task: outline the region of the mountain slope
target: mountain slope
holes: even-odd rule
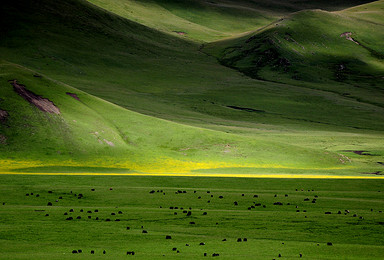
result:
[[[221,63],[239,70],[252,77],[267,80],[322,89],[340,94],[355,99],[383,107],[384,89],[384,57],[383,46],[384,34],[382,29],[384,25],[384,0],[333,13],[317,10],[299,12],[257,31],[240,38],[214,43],[205,49],[220,58]]]
[[[339,172],[343,174],[357,174],[380,171],[383,152],[382,130],[384,126],[383,108],[326,91],[308,89],[307,87],[273,83],[251,79],[218,64],[215,59],[199,51],[199,45],[138,24],[79,0],[53,2],[42,0],[35,4],[28,1],[4,2],[1,11],[1,34],[0,49],[2,90],[1,114],[7,117],[1,127],[1,158],[10,162],[2,162],[4,169],[40,167],[58,167],[63,172],[63,164],[82,171],[89,171],[91,167],[104,167],[119,171],[162,172],[187,172],[200,169],[213,171],[244,172],[314,172]],[[10,80],[15,80],[37,95],[48,99],[58,106],[61,115],[49,115],[32,107],[14,92]],[[376,155],[368,158],[352,152],[362,150]],[[65,92],[77,94],[81,102],[77,100]],[[352,159],[352,169],[349,161],[344,156]],[[140,115],[129,110],[149,115]]]

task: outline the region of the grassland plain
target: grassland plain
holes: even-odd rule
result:
[[[138,259],[194,259],[203,258],[205,252],[210,258],[215,252],[225,259],[277,259],[280,253],[283,259],[300,259],[299,254],[303,254],[303,259],[383,259],[383,224],[384,196],[382,191],[384,180],[335,180],[234,178],[105,176],[56,176],[0,175],[0,217],[0,231],[1,259],[62,259],[77,258],[118,259],[127,257],[126,252],[133,251]],[[73,250],[81,249],[82,253],[72,254]],[[273,205],[279,201],[283,205]]]
[[[1,124],[2,136],[1,154],[3,170],[48,171],[78,172],[84,169],[110,171],[173,173],[212,171],[216,168],[225,168],[227,172],[293,173],[306,171],[315,174],[358,175],[381,172],[383,159],[383,108],[365,101],[346,97],[330,91],[309,89],[305,86],[298,86],[255,80],[218,64],[215,59],[200,52],[198,43],[155,30],[124,18],[127,13],[117,15],[96,7],[88,2],[75,0],[63,2],[42,1],[33,5],[30,1],[6,2],[2,5],[1,28],[3,37],[0,44],[2,62],[1,87],[3,99],[0,108],[9,114],[5,124]],[[48,115],[32,107],[12,90],[11,79],[16,79],[28,89],[53,101],[61,111],[60,115]],[[69,96],[66,92],[77,94],[81,102]],[[143,116],[128,110],[150,115]],[[225,25],[226,19],[218,15]]]

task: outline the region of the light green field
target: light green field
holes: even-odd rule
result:
[[[118,259],[127,257],[126,251],[134,251],[136,259],[203,259],[205,252],[211,258],[213,253],[218,253],[220,259],[277,259],[280,253],[283,259],[299,259],[300,252],[304,259],[382,259],[384,250],[383,245],[383,180],[333,180],[218,178],[180,177],[60,176],[27,176],[1,175],[0,203],[6,205],[0,205],[0,230],[1,259],[66,259],[79,258]],[[72,250],[80,250],[81,254],[72,254]],[[238,237],[248,241],[237,242]],[[279,201],[284,205],[272,205]],[[188,217],[184,210],[192,212]],[[187,192],[175,194],[178,190]],[[311,202],[317,196],[316,204]],[[46,206],[49,201],[54,206]],[[71,216],[75,220],[65,220]],[[164,239],[168,235],[172,237],[168,240]],[[327,242],[331,242],[333,246],[327,246]],[[95,251],[94,255],[89,254],[91,250]],[[78,199],[80,193],[84,196]]]

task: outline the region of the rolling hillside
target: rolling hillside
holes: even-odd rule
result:
[[[217,56],[224,65],[235,68],[254,78],[303,86],[331,91],[351,99],[365,102],[383,108],[384,88],[384,55],[382,43],[384,38],[384,1],[378,1],[373,3],[367,4],[337,12],[328,12],[320,10],[301,11],[293,14],[261,29],[239,38],[213,43],[205,49]]]
[[[371,1],[358,0],[348,1],[341,0],[329,2],[321,0],[322,1],[305,0],[297,1],[291,0],[287,1],[277,0],[272,1],[268,0],[254,1],[240,0],[242,1],[224,0],[213,1],[201,0],[188,0],[184,1],[170,0],[147,0],[143,1],[125,0],[105,1],[107,0],[88,0],[92,3],[121,16],[159,30],[188,39],[195,41],[211,41],[226,37],[232,36],[264,26],[285,15],[304,9],[315,9],[320,8],[326,10],[339,10]]]
[[[186,2],[187,6],[204,6],[199,16],[212,14],[223,26],[210,26],[207,20],[189,17],[190,13],[179,14],[184,9],[173,1],[156,2],[148,1],[149,10],[135,2],[132,12],[147,11],[136,15],[144,20],[135,20],[126,9],[115,15],[86,1],[76,0],[55,2],[43,0],[36,3],[28,1],[7,1],[2,5],[0,19],[1,98],[0,107],[2,112],[0,156],[3,171],[16,170],[20,172],[84,172],[88,171],[166,173],[216,172],[225,173],[303,173],[351,175],[380,172],[384,154],[382,136],[384,110],[380,104],[380,89],[371,91],[362,88],[347,97],[325,87],[323,83],[312,80],[317,89],[309,88],[306,82],[290,81],[284,84],[249,78],[238,72],[220,65],[215,58],[201,52],[200,42],[233,35],[241,31],[265,25],[280,15],[290,13],[289,5],[283,10],[268,9],[267,2],[260,8],[244,0],[232,13],[231,2],[220,2],[220,8],[206,2]],[[20,91],[27,93],[46,104],[53,102],[60,114],[44,112],[20,96]],[[160,7],[176,16],[180,29],[171,27],[174,21],[165,19],[162,28],[149,28],[161,18],[151,14]],[[209,44],[204,50],[218,55],[227,43],[231,45],[233,40]],[[368,70],[379,74],[382,63],[363,49],[362,56],[376,66],[378,70]],[[237,21],[239,27],[235,27],[233,19],[244,7],[249,15]],[[319,14],[338,15],[321,11],[304,11],[292,16]],[[355,78],[345,82],[335,81],[337,88],[349,88]],[[186,31],[193,27],[195,31],[190,38],[172,31]],[[305,2],[296,8],[325,7],[323,2],[318,6]],[[117,1],[108,8],[112,11],[125,3]],[[345,10],[351,19],[359,15],[352,9]],[[256,12],[263,14],[265,19],[259,21],[252,15]],[[368,5],[372,9],[380,9],[380,2]],[[355,44],[341,37],[343,44]],[[108,2],[93,2],[103,6]],[[379,47],[366,45],[375,51]],[[339,9],[345,6],[341,4],[333,8]],[[233,39],[239,43],[245,38]],[[236,53],[242,53],[242,49],[236,49]],[[262,32],[269,33],[267,26]],[[372,95],[375,99],[367,102]]]

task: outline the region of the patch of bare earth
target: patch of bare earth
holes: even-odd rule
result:
[[[115,146],[114,143],[105,139],[103,139],[104,142],[110,146]]]
[[[60,114],[60,112],[59,108],[55,106],[53,102],[48,99],[39,96],[25,88],[25,86],[21,84],[17,83],[17,80],[12,80],[11,83],[15,92],[16,92],[27,101],[31,104],[35,106],[39,109],[44,112],[55,114]]]
[[[66,94],[74,98],[75,98],[75,99],[80,101],[79,96],[78,98],[77,94],[68,92],[66,92]]]
[[[351,41],[358,45],[360,45],[360,43],[354,39],[352,37],[352,32],[345,32],[341,34],[340,37],[343,38],[343,37],[346,38],[346,39]]]
[[[5,135],[4,137],[4,135],[0,134],[0,144],[6,144],[7,143],[7,139]]]
[[[172,31],[178,34],[179,35],[185,35],[188,33],[181,31]]]
[[[6,119],[9,115],[7,111],[3,110],[0,109],[0,121],[5,121]]]

